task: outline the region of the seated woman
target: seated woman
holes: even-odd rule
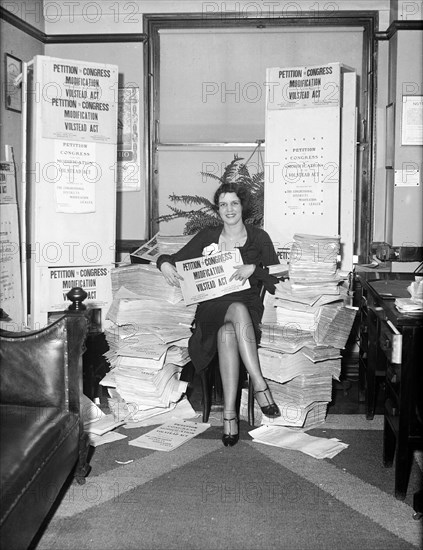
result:
[[[239,427],[236,405],[241,357],[253,384],[255,397],[263,413],[270,417],[280,416],[280,412],[272,397],[271,393],[261,371],[257,348],[260,335],[259,324],[264,310],[259,289],[263,285],[274,294],[276,278],[269,275],[263,267],[279,263],[272,241],[265,231],[253,225],[244,224],[243,216],[248,206],[248,192],[246,188],[234,183],[224,183],[217,190],[214,197],[214,203],[224,225],[200,230],[180,251],[172,255],[161,255],[156,262],[169,285],[179,286],[181,277],[176,271],[175,262],[200,257],[211,244],[217,244],[220,251],[238,249],[244,264],[238,266],[231,277],[244,283],[248,280],[251,287],[199,303],[196,310],[193,333],[189,341],[189,353],[195,369],[199,372],[207,367],[217,351],[222,382],[224,405],[222,442],[226,446],[234,446],[239,438]]]

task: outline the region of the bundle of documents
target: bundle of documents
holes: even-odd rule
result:
[[[84,430],[88,435],[90,445],[95,446],[120,439],[127,437],[112,430],[124,424],[124,421],[116,419],[113,414],[105,414],[96,403],[95,403],[82,393],[81,400],[81,406],[84,426]]]
[[[131,365],[118,366],[114,370],[116,385],[116,389],[121,397],[128,403],[135,403],[142,409],[153,407],[169,407],[171,402],[176,402],[186,390],[187,382],[181,382],[179,379],[181,368],[168,362],[163,368],[158,371],[147,369],[140,369],[139,367]]]
[[[410,298],[396,298],[395,303],[396,308],[402,313],[413,314],[423,314],[423,276],[416,276],[416,280],[412,282],[407,288],[407,289],[410,294]]]
[[[260,346],[267,349],[287,353],[294,353],[307,344],[314,344],[313,334],[309,331],[303,331],[290,324],[284,326],[277,323],[270,324],[260,324],[261,334]]]
[[[284,307],[279,300],[275,300],[277,324],[284,326],[296,326],[300,331],[314,332],[315,328],[315,318],[319,308],[302,304],[298,304],[293,302],[289,303],[288,307]]]
[[[289,277],[292,282],[315,281],[329,282],[338,279],[337,272],[337,265],[340,248],[340,238],[305,234],[294,234],[293,241],[290,252]]]
[[[345,347],[358,310],[356,307],[333,304],[328,304],[320,308],[316,318],[316,329],[314,335],[315,342],[319,345],[327,345],[342,349]]]
[[[277,403],[283,402],[303,408],[308,406],[316,402],[330,402],[332,397],[332,378],[330,374],[318,372],[314,374],[300,375],[283,384],[274,382],[269,384],[273,397]]]
[[[411,298],[396,298],[395,301],[395,305],[398,310],[402,313],[406,313],[421,314],[423,313],[423,301],[417,301]]]
[[[158,233],[151,239],[142,245],[130,255],[133,257],[142,259],[151,262],[156,262],[157,258],[162,254],[172,254],[176,252],[186,244],[192,237],[192,235],[187,235],[169,236]]]
[[[149,264],[134,264],[129,266],[113,268],[111,272],[112,288],[113,299],[115,298],[118,291],[123,287],[132,293],[132,298],[146,298],[152,300],[156,299],[172,303],[177,303],[182,301],[182,294],[180,288],[168,285],[160,271],[155,265]]]
[[[164,319],[166,325],[174,326],[183,325],[189,327],[193,320],[195,311],[194,306],[187,306],[183,303],[177,304],[171,304],[167,302],[156,299],[114,299],[110,308],[107,314],[107,319],[111,320],[118,325],[134,325],[138,326],[143,325],[158,326]]]
[[[341,359],[342,357],[340,349],[330,346],[315,345],[313,346],[307,345],[302,348],[301,352],[308,358],[312,361],[315,362],[325,361],[331,359]]]
[[[335,438],[327,439],[313,436],[285,427],[274,425],[264,425],[249,432],[254,441],[260,443],[292,450],[297,450],[302,452],[317,459],[332,458],[349,446]]]
[[[346,299],[347,290],[340,285],[342,279],[330,282],[327,286],[322,282],[316,282],[312,280],[305,282],[295,283],[289,280],[279,281],[276,286],[275,295],[276,299],[305,305],[318,307],[324,304]]]
[[[324,360],[318,363],[309,358],[300,350],[293,354],[279,352],[260,347],[258,351],[262,371],[264,377],[282,384],[300,375],[311,375],[320,374],[324,376],[329,376],[339,381],[341,366],[341,359],[339,358]]]

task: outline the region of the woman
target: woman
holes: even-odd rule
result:
[[[222,381],[224,405],[222,442],[226,446],[234,446],[239,438],[238,419],[236,405],[241,357],[253,384],[255,397],[264,414],[270,417],[280,416],[280,412],[272,397],[261,371],[257,349],[257,343],[260,337],[259,324],[264,311],[259,289],[263,285],[274,294],[276,278],[269,275],[263,267],[279,263],[271,239],[265,231],[255,226],[244,224],[243,215],[248,205],[248,191],[242,186],[232,183],[225,183],[218,188],[214,197],[214,202],[224,226],[203,229],[188,242],[180,251],[172,255],[161,255],[156,262],[169,285],[179,286],[181,277],[176,271],[175,262],[199,257],[211,250],[230,251],[238,249],[244,264],[237,266],[231,278],[240,281],[244,284],[248,279],[250,288],[199,303],[196,310],[193,334],[189,341],[189,351],[192,362],[197,372],[206,368],[217,351],[219,358],[219,368]]]

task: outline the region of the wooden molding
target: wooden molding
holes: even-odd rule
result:
[[[131,33],[127,34],[123,33],[91,34],[66,34],[48,35],[30,24],[21,19],[4,8],[0,6],[0,18],[44,44],[53,44],[92,43],[113,43],[136,42],[146,42],[148,37],[145,33]]]

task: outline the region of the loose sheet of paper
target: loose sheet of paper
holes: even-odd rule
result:
[[[129,445],[132,445],[162,451],[170,451],[174,449],[203,432],[211,426],[207,423],[198,423],[186,420],[179,420],[177,421],[169,422],[129,442]]]
[[[265,444],[292,450],[297,450],[318,459],[331,458],[349,446],[335,438],[327,439],[313,436],[280,426],[262,426],[249,432],[254,441]]]

